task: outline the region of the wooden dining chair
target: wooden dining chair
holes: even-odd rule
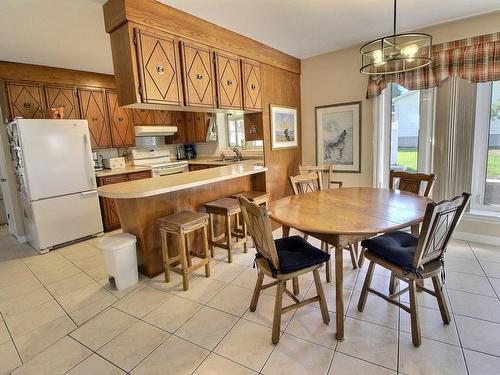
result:
[[[366,248],[365,256],[370,262],[358,304],[358,309],[361,313],[364,309],[368,292],[372,293],[399,307],[411,315],[412,342],[417,348],[421,343],[416,290],[420,290],[436,297],[443,322],[449,324],[450,318],[446,302],[443,293],[439,275],[443,271],[444,263],[444,255],[449,240],[455,228],[462,216],[465,208],[470,198],[470,194],[465,193],[451,200],[437,203],[432,202],[427,205],[421,232],[419,236],[402,231],[392,232],[362,241],[362,246]],[[408,283],[408,287],[393,294],[386,295],[370,287],[374,269],[376,264],[390,270],[395,277]],[[410,307],[397,301],[396,298],[409,290]],[[427,289],[415,281],[431,278],[434,290]]]
[[[239,195],[238,199],[244,219],[257,250],[255,263],[258,269],[258,276],[250,306],[250,311],[254,312],[257,307],[260,293],[269,287],[276,286],[275,301],[272,334],[272,343],[277,345],[280,335],[281,315],[289,311],[311,303],[318,302],[324,323],[328,325],[330,318],[318,269],[329,260],[330,255],[313,246],[299,236],[285,237],[274,241],[269,215],[266,207],[258,205]],[[300,301],[293,293],[288,290],[286,285],[287,281],[294,279],[308,272],[312,272],[315,284],[317,295],[313,297]],[[283,307],[282,302],[283,293],[287,294],[294,302],[293,304]],[[263,284],[264,275],[275,280],[267,284]]]
[[[411,173],[403,171],[398,171],[390,170],[389,181],[389,189],[393,190],[395,189],[420,195],[427,197],[429,196],[435,180],[435,174]],[[389,287],[389,291],[392,295],[397,287],[397,282],[394,276],[391,276],[391,281]],[[363,265],[365,249],[362,247],[359,256],[359,260],[358,262],[360,269]],[[412,227],[412,232],[414,235],[418,235],[418,226]]]
[[[299,168],[299,172],[301,175],[304,174],[314,173],[319,172],[322,179],[322,183],[323,187],[327,189],[336,188],[343,188],[343,181],[333,180],[333,169],[332,165],[300,165]]]
[[[297,175],[299,176],[290,176],[290,181],[295,195],[298,195],[319,190],[323,190],[323,179],[321,173],[317,171],[312,173]],[[350,253],[353,270],[354,269],[358,268],[358,256],[357,252],[358,246],[353,245],[346,248]],[[326,281],[331,283],[332,273],[331,261],[329,261],[326,266]],[[329,254],[330,254],[330,247],[327,243],[322,241],[321,244],[321,249]],[[309,238],[307,234],[303,236],[306,240]]]

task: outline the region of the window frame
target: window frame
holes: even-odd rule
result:
[[[492,98],[493,82],[477,83],[475,120],[474,139],[473,166],[471,187],[472,195],[470,210],[472,214],[496,216],[500,214],[500,207],[484,204],[487,174],[487,169],[491,118],[490,114],[491,112]]]

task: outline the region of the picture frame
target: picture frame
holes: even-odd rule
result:
[[[315,107],[316,137],[316,159],[317,165],[332,165],[335,173],[361,173],[361,118],[362,110],[361,101],[343,103],[333,104]]]
[[[292,107],[280,105],[275,105],[271,104],[270,107],[271,131],[271,146],[272,150],[289,149],[298,147],[298,140],[297,111],[297,107]]]

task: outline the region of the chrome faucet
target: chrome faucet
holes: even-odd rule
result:
[[[233,147],[232,151],[235,153],[235,157],[232,158],[236,160],[239,161],[243,160],[242,154],[240,150],[236,147]]]

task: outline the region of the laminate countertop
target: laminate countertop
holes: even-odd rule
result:
[[[268,168],[252,163],[239,163],[236,164],[177,174],[120,183],[107,185],[102,186],[98,188],[98,194],[103,197],[118,199],[130,199],[148,197],[200,186],[213,183],[250,175],[266,172]]]
[[[131,165],[124,168],[106,169],[101,170],[94,173],[97,178],[122,174],[126,174],[131,173],[145,171],[151,170],[151,168],[150,167],[146,167],[134,166]]]
[[[209,159],[200,158],[198,159],[194,159],[188,160],[188,164],[193,165],[202,165],[219,166],[223,166],[237,164],[247,164],[245,163],[255,164],[259,163],[263,164],[263,159],[256,158],[252,158],[246,159],[239,161],[231,161],[231,158],[227,158],[226,161],[218,160],[213,158]]]

